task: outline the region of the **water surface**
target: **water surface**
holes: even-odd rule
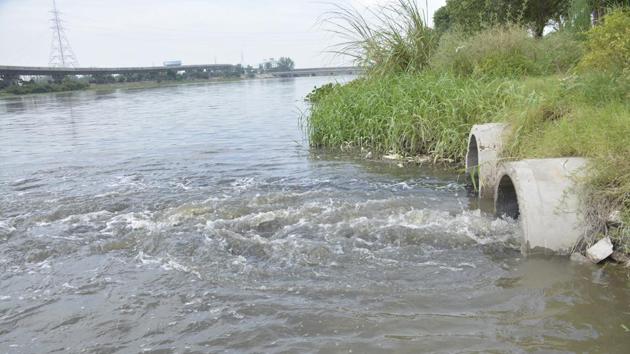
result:
[[[497,219],[474,210],[456,171],[364,161],[337,154],[309,150],[300,127],[300,117],[307,107],[302,98],[314,87],[334,78],[299,78],[181,86],[144,90],[125,90],[32,96],[0,99],[0,353],[86,352],[95,353],[320,352],[324,353],[439,352],[626,352],[630,346],[630,292],[627,274],[616,268],[570,264],[565,258],[522,258],[519,252],[517,224]]]

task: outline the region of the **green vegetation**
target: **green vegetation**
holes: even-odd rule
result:
[[[444,31],[453,28],[477,31],[490,26],[501,25],[509,23],[519,24],[530,29],[536,37],[542,37],[546,26],[554,22],[559,22],[562,17],[566,17],[569,3],[564,0],[448,0],[446,6],[441,9],[435,22],[440,30]]]
[[[480,76],[498,78],[560,74],[565,73],[579,62],[582,53],[581,44],[569,33],[555,33],[540,39],[532,38],[524,28],[515,26],[501,26],[487,29],[471,35],[458,32],[443,35],[436,53],[431,60],[431,67],[440,72],[450,72],[460,76]]]
[[[604,15],[607,9],[616,6],[628,6],[628,0],[492,0],[447,0],[446,5],[437,11],[434,16],[435,27],[437,31],[441,33],[451,30],[472,32],[499,25],[512,24],[518,24],[528,29],[538,38],[542,37],[547,26],[552,26],[558,29],[568,27],[579,30],[587,30],[590,26],[591,18],[596,22]]]
[[[38,93],[70,91],[82,90],[89,87],[89,83],[83,81],[67,79],[59,83],[48,83],[50,82],[41,83],[30,81],[25,82],[21,85],[10,85],[3,91],[10,94],[20,95]]]
[[[114,81],[96,84],[90,84],[83,82],[81,88],[76,88],[73,90],[68,89],[69,86],[64,85],[60,87],[54,84],[48,83],[40,83],[32,86],[33,90],[29,84],[23,84],[23,86],[6,86],[11,89],[0,90],[0,97],[5,96],[32,94],[54,92],[59,92],[79,90],[86,90],[103,91],[119,89],[149,89],[161,87],[166,87],[180,85],[193,85],[241,80],[237,77],[216,77],[218,78],[206,79],[172,80],[164,81]],[[21,88],[27,86],[27,90]],[[33,89],[38,86],[40,89]],[[50,88],[56,88],[53,90]]]
[[[313,106],[309,124],[311,143],[318,146],[351,146],[370,149],[380,153],[394,152],[406,155],[430,154],[436,159],[446,159],[461,160],[466,151],[466,138],[472,125],[481,122],[489,121],[503,106],[508,105],[513,98],[511,93],[516,87],[512,84],[507,85],[497,80],[481,80],[470,78],[458,78],[452,74],[427,72],[413,75],[403,74],[387,75],[377,78],[368,78],[357,80],[347,85],[329,88],[331,93],[320,98]]]
[[[265,72],[283,72],[290,71],[294,70],[295,66],[294,62],[291,58],[287,57],[280,57],[276,62],[273,58],[260,64],[259,67],[258,72],[262,73]]]
[[[393,152],[403,155],[429,155],[436,161],[463,161],[466,149],[466,137],[473,123],[508,121],[513,129],[511,142],[504,153],[506,159],[546,157],[581,156],[591,158],[592,166],[585,184],[591,222],[595,232],[608,232],[618,248],[630,253],[630,159],[630,44],[630,12],[623,8],[598,10],[591,1],[564,5],[568,15],[555,20],[556,27],[564,29],[539,38],[528,23],[516,19],[510,23],[466,27],[460,24],[447,31],[437,40],[437,32],[417,24],[422,18],[415,15],[416,4],[410,0],[400,0],[399,5],[379,11],[376,24],[372,25],[359,15],[349,10],[335,9],[331,22],[342,21],[335,28],[350,39],[339,49],[371,67],[366,75],[346,85],[327,85],[309,96],[312,107],[307,127],[312,145],[318,147],[355,147],[383,154]],[[622,227],[609,228],[609,217],[613,211],[621,211]],[[435,14],[443,21],[458,21],[456,13],[443,10]],[[588,27],[577,10],[588,5]],[[393,12],[407,19],[400,22]],[[462,1],[447,1],[447,8],[451,4]],[[591,28],[591,19],[598,23]],[[590,28],[584,34],[580,28]]]
[[[398,72],[405,72],[409,73],[422,71],[427,67],[433,52],[436,48],[438,37],[435,32],[425,26],[421,10],[412,1],[402,0],[398,5],[386,6],[370,13],[370,17],[376,19],[374,24],[369,23],[360,13],[342,6],[336,6],[326,23],[332,26],[334,32],[344,38],[345,42],[340,44],[336,51],[342,54],[350,56],[360,65],[369,68],[373,74],[384,74]]]
[[[294,70],[295,66],[294,62],[291,58],[287,57],[281,57],[278,61],[278,68],[276,68],[280,71],[289,71]]]
[[[579,67],[583,73],[589,70],[622,71],[618,74],[627,74],[630,69],[630,16],[627,11],[617,10],[606,16],[604,25],[595,27],[587,33],[587,39],[586,44],[588,51],[582,60]]]

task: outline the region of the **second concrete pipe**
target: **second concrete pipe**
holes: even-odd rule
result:
[[[476,125],[472,128],[469,138],[468,151],[466,159],[466,171],[478,189],[479,198],[494,200],[495,212],[497,216],[506,216],[519,220],[523,235],[522,242],[522,252],[526,254],[541,250],[545,252],[568,253],[576,242],[583,236],[585,230],[579,195],[578,178],[584,173],[587,161],[580,158],[532,159],[517,161],[500,161],[499,157],[505,141],[508,128],[507,124],[497,123]]]

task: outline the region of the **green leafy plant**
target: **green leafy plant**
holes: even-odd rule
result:
[[[607,14],[602,25],[594,27],[587,33],[586,47],[587,51],[579,65],[580,71],[596,70],[600,70],[624,72],[626,75],[630,75],[630,11],[622,8],[618,8]]]

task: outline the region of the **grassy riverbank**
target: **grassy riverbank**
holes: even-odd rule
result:
[[[312,107],[308,128],[311,144],[320,147],[353,147],[384,154],[392,152],[404,155],[430,155],[434,160],[462,162],[465,156],[467,135],[473,124],[489,122],[510,122],[513,136],[503,156],[508,159],[518,158],[581,156],[590,158],[593,163],[586,184],[589,210],[594,229],[609,233],[618,248],[630,253],[630,150],[630,15],[626,9],[609,12],[603,24],[585,33],[562,31],[538,39],[531,36],[526,29],[513,25],[494,26],[474,33],[455,31],[442,35],[438,41],[436,33],[419,24],[421,20],[407,7],[411,2],[401,1],[400,14],[407,19],[397,35],[396,28],[380,25],[373,29],[363,20],[353,15],[342,18],[352,29],[363,28],[353,47],[355,56],[373,68],[367,75],[347,85],[328,86],[311,95]],[[623,223],[621,227],[610,229],[605,227],[611,213],[619,210]]]

